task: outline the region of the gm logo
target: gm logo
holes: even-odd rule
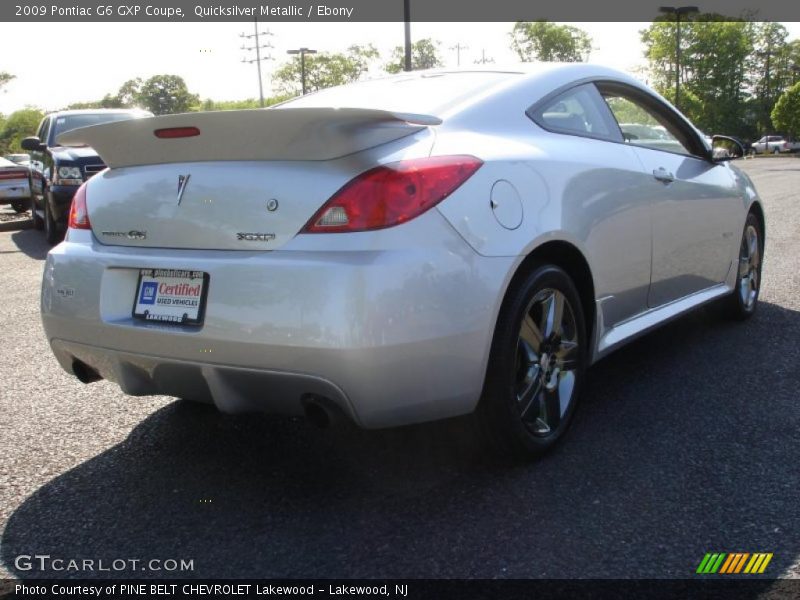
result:
[[[760,574],[764,572],[773,557],[773,553],[706,553],[703,559],[697,568],[696,574]]]
[[[140,294],[139,303],[142,304],[154,304],[158,287],[157,282],[145,282],[142,286]]]

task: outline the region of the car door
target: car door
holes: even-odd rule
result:
[[[653,200],[652,217],[652,264],[648,303],[652,309],[724,282],[732,265],[732,243],[736,239],[741,215],[741,202],[734,179],[727,165],[710,161],[707,150],[697,134],[681,117],[659,99],[643,90],[615,82],[597,86],[618,122],[637,122],[645,127],[643,136],[626,136],[625,141],[633,149],[643,168],[652,178],[647,192]]]
[[[594,275],[596,296],[602,325],[608,329],[646,310],[651,271],[651,199],[643,191],[649,184],[632,149],[623,144],[622,135],[595,86],[588,82],[553,94],[543,99],[528,111],[528,115],[551,135],[537,136],[535,143],[541,155],[532,166],[540,172],[550,194],[560,199],[561,226],[583,244]]]

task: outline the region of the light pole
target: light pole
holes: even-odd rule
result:
[[[305,54],[316,54],[318,51],[304,47],[298,49],[288,50],[286,54],[295,55],[299,54],[301,59],[301,71],[302,93],[304,96],[306,93],[306,85],[305,62]]]
[[[404,71],[410,72],[412,69],[412,51],[411,40],[410,17],[410,0],[404,0]]]
[[[679,7],[667,6],[662,6],[658,8],[662,14],[675,14],[677,28],[676,31],[676,70],[675,93],[675,106],[680,110],[679,100],[680,86],[680,72],[681,50],[680,40],[681,38],[681,16],[699,12],[698,6],[683,6]]]

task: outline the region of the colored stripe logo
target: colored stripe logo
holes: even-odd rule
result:
[[[706,553],[696,571],[697,574],[763,574],[773,557],[773,553]]]

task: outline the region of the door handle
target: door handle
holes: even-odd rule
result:
[[[664,183],[670,183],[674,181],[674,175],[661,166],[660,168],[653,170],[653,175],[655,179]]]

